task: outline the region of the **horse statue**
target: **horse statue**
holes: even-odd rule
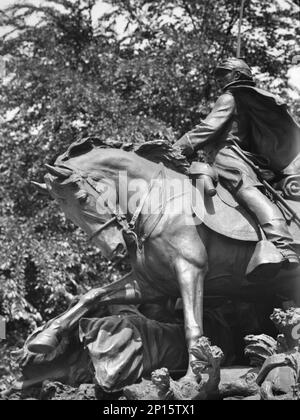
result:
[[[266,299],[269,294],[277,294],[283,300],[293,300],[299,305],[299,269],[288,271],[283,269],[274,278],[267,281],[262,278],[254,283],[248,281],[245,273],[255,251],[256,244],[260,239],[260,233],[254,221],[220,188],[214,197],[205,197],[175,165],[156,151],[152,156],[146,146],[139,152],[104,147],[102,142],[92,137],[72,144],[66,152],[58,158],[53,166],[47,165],[48,173],[45,178],[45,184],[40,184],[40,188],[49,192],[56,199],[68,218],[85,231],[88,236],[109,260],[117,259],[127,250],[132,268],[131,273],[115,283],[93,290],[84,295],[77,304],[56,319],[30,343],[30,352],[48,354],[57,347],[65,333],[77,325],[80,319],[92,309],[110,304],[136,304],[182,297],[187,347],[190,351],[203,335],[203,301],[206,296],[224,296],[249,300]],[[192,381],[195,377],[192,368],[194,360],[193,352],[189,351],[189,366],[185,378]],[[290,228],[297,240],[300,235],[299,228],[291,223]],[[175,181],[180,185],[190,185],[185,189],[169,188]],[[193,194],[197,199],[197,204],[193,203]]]

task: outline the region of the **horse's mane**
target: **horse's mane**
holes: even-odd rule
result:
[[[71,144],[65,153],[56,160],[55,164],[59,166],[63,166],[67,160],[81,155],[95,149],[115,148],[133,152],[146,159],[156,163],[162,163],[167,167],[177,172],[186,174],[189,167],[189,163],[181,153],[179,149],[173,147],[168,141],[158,140],[146,142],[141,144],[125,143],[109,140],[104,141],[97,137],[90,137],[81,139]]]
[[[109,148],[107,147],[119,148],[116,142],[113,146],[96,137],[88,137],[86,138],[80,139],[71,144],[68,148],[66,152],[59,156],[55,162],[55,165],[59,166],[64,164],[68,160],[86,153],[94,149],[99,148]]]
[[[146,142],[140,145],[135,146],[134,151],[137,155],[156,163],[163,163],[167,167],[181,173],[186,174],[190,166],[185,156],[182,155],[179,149],[176,148],[166,141],[159,140],[152,141]]]

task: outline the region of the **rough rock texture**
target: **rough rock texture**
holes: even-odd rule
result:
[[[221,370],[221,380],[219,386],[219,392],[221,399],[229,399],[233,397],[240,399],[246,399],[251,397],[255,397],[255,399],[260,399],[260,389],[256,381],[259,369],[243,367],[233,367],[231,368],[226,368]]]
[[[300,357],[298,350],[296,350],[290,354],[282,353],[274,355],[266,360],[258,376],[257,381],[258,385],[261,386],[261,395],[263,400],[290,399],[295,399],[294,391],[299,385]]]
[[[268,336],[263,334],[258,336],[250,335],[245,337],[246,348],[245,349],[245,355],[249,357],[251,366],[261,367],[266,360],[277,352],[277,344],[276,340]]]
[[[85,384],[81,385],[78,389],[68,386],[62,384],[57,382],[50,382],[46,381],[43,385],[41,390],[40,399],[43,400],[53,400],[51,399],[60,400],[96,400],[96,395],[95,386],[90,384]]]
[[[0,394],[0,400],[115,400],[122,394],[107,394],[100,389],[97,385],[91,384],[82,384],[77,388],[66,385],[59,382],[46,381],[39,387],[33,387],[23,390],[16,387],[11,388],[9,391]]]
[[[248,336],[245,340],[247,345],[244,353],[250,357],[250,363],[254,366],[260,366],[261,368],[256,380],[257,384],[260,388],[260,395],[262,400],[299,400],[300,363],[299,340],[297,336],[300,324],[300,308],[291,308],[285,311],[279,309],[275,309],[271,318],[280,333],[276,341],[269,337],[264,335],[256,336]]]
[[[156,371],[152,374],[151,381],[143,381],[139,384],[125,387],[124,394],[128,399],[135,400],[151,399],[156,400],[180,400],[193,399],[202,400],[219,398],[219,385],[221,377],[220,368],[223,356],[222,350],[215,346],[211,346],[209,340],[205,337],[201,337],[191,351],[195,360],[190,364],[195,377],[185,377],[181,380],[176,382],[171,379],[167,369],[161,369]]]
[[[271,319],[277,328],[280,334],[282,334],[280,338],[280,350],[285,351],[291,350],[299,345],[300,333],[300,308],[291,308],[285,311],[276,308],[271,316]]]
[[[252,368],[238,367],[220,369],[220,381],[217,391],[213,386],[212,392],[208,392],[207,381],[205,386],[186,380],[178,381],[173,381],[170,377],[169,372],[165,369],[161,369],[153,373],[151,380],[144,380],[139,384],[129,386],[124,389],[124,395],[129,400],[175,400],[190,399],[194,396],[194,399],[229,399],[233,398],[238,399],[260,399],[260,387],[257,385],[256,380],[258,371]],[[156,382],[158,376],[160,379],[161,383]]]

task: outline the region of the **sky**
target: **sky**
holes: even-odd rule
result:
[[[45,3],[45,1],[39,0],[0,0],[0,9],[2,9],[6,8],[6,7],[16,3],[27,3],[29,2],[35,4]],[[105,12],[109,9],[109,6],[104,2],[100,0],[99,0],[94,9],[94,14],[95,18],[96,18]]]
[[[45,0],[0,0],[0,10],[5,8],[16,3],[22,4],[23,3],[32,3],[38,5],[42,3],[45,3]],[[102,15],[110,9],[110,5],[109,5],[103,1],[99,0],[98,1],[95,6],[93,12],[93,17],[95,21]],[[0,26],[0,36],[3,31]]]
[[[104,1],[100,0],[98,0],[93,10],[93,18],[95,23],[96,23],[98,18],[108,11],[110,10],[111,6]],[[2,10],[9,6],[10,6],[17,3],[19,4],[26,3],[31,3],[37,5],[41,4],[45,4],[47,2],[44,0],[0,0],[0,10]],[[3,35],[8,32],[9,28],[0,26],[0,36]],[[119,24],[121,29],[124,26],[121,21]],[[34,24],[34,20],[33,18],[33,22]],[[118,21],[117,24],[118,26]]]

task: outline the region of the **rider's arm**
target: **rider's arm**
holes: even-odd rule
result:
[[[224,93],[217,101],[213,109],[206,119],[194,129],[183,136],[175,145],[179,147],[186,156],[191,155],[200,148],[204,146],[207,142],[216,141],[226,138],[231,128],[236,106],[234,98],[231,93]]]

